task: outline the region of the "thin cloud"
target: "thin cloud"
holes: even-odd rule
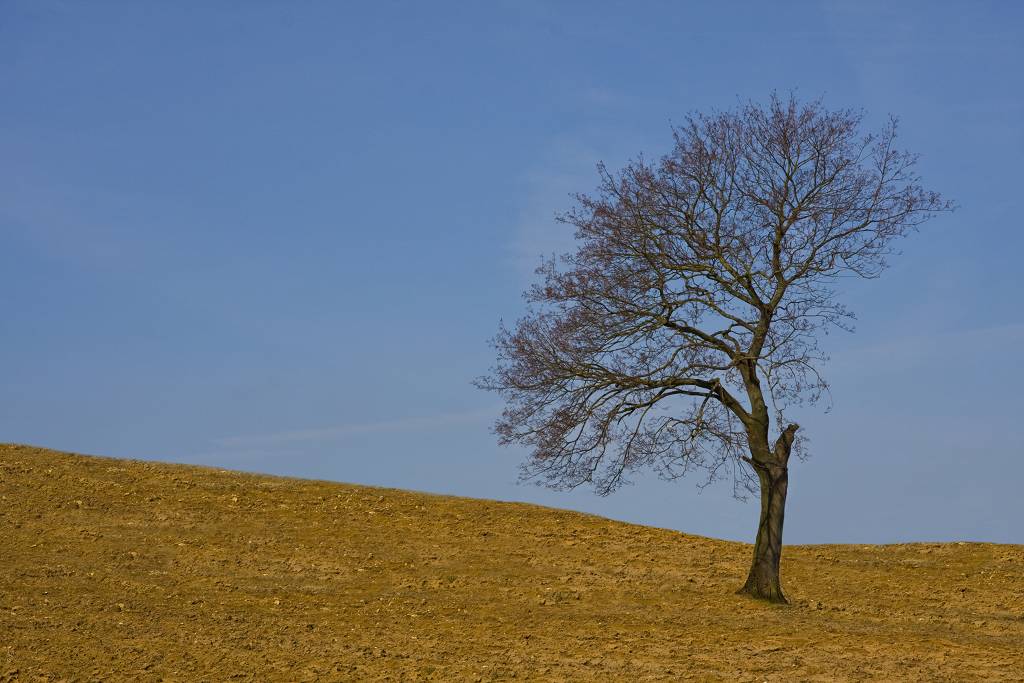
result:
[[[233,436],[216,439],[213,443],[226,448],[270,446],[274,445],[319,443],[327,441],[333,441],[359,435],[434,430],[475,423],[494,416],[497,412],[496,407],[478,410],[427,416],[421,416],[375,422],[355,423],[312,429],[287,431],[266,434]]]
[[[527,193],[518,215],[513,238],[508,246],[510,261],[525,279],[529,279],[543,258],[571,251],[575,245],[574,228],[557,222],[554,216],[571,208],[573,202],[572,193],[592,190],[598,181],[595,166],[599,158],[593,150],[568,138],[551,142],[551,158],[542,166],[531,171],[527,177]]]

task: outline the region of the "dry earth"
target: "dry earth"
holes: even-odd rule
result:
[[[352,681],[634,680],[823,681],[845,680],[1024,681],[1024,547],[986,544],[827,545],[786,547],[783,572],[792,606],[771,606],[732,594],[744,576],[750,546],[529,505],[454,498],[333,483],[267,477],[211,469],[73,455],[25,446],[0,445],[0,681]]]

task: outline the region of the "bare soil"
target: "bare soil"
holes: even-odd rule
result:
[[[827,681],[845,680],[1024,681],[1024,546],[973,543],[787,546],[782,579],[792,605],[778,607],[735,595],[747,568],[751,546],[530,505],[448,497],[351,485],[260,476],[212,469],[74,455],[25,446],[0,444],[0,681],[362,681],[630,680]]]

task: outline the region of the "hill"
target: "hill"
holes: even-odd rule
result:
[[[739,681],[930,680],[1024,680],[1024,547],[987,544],[824,545],[786,547],[782,577],[792,606],[772,606],[732,594],[744,578],[751,547],[543,507],[238,473],[213,469],[75,455],[0,443],[0,680],[138,681],[491,680],[722,680]]]

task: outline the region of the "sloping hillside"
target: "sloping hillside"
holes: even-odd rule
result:
[[[770,606],[733,595],[745,572],[750,547],[531,505],[454,498],[333,483],[256,476],[210,469],[80,456],[16,445],[0,445],[0,680],[280,681],[347,680],[770,680],[1024,680],[1024,547],[983,544],[788,547],[782,569],[791,607]]]

